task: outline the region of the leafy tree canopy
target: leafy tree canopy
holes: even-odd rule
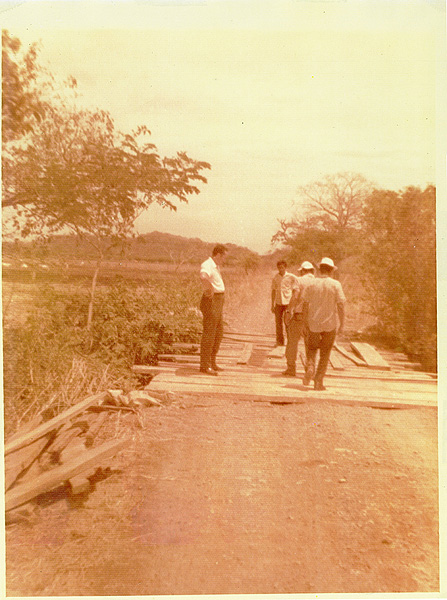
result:
[[[298,189],[298,197],[294,206],[295,210],[291,218],[279,220],[279,229],[273,237],[272,242],[282,244],[290,249],[290,259],[294,261],[311,260],[316,260],[324,255],[329,255],[338,260],[350,255],[356,248],[360,237],[359,233],[361,226],[362,212],[366,199],[373,189],[371,183],[365,178],[359,174],[345,172],[326,176],[321,181],[313,182]]]
[[[42,119],[45,112],[45,103],[39,90],[39,77],[43,72],[36,62],[38,51],[37,44],[32,44],[26,52],[22,49],[21,41],[5,30],[2,34],[2,139],[3,143],[14,140],[30,132],[36,124]]]
[[[293,219],[307,229],[315,228],[327,231],[336,231],[341,232],[351,228],[360,228],[362,211],[365,200],[372,190],[372,185],[363,175],[352,173],[344,172],[324,177],[321,181],[311,183],[298,189],[298,199],[295,204],[296,211]]]
[[[209,163],[192,160],[184,151],[173,158],[162,158],[149,140],[150,133],[146,126],[126,135],[116,132],[110,115],[106,112],[64,108],[64,111],[55,111],[36,126],[33,135],[33,143],[23,148],[16,148],[15,159],[5,177],[8,186],[4,191],[4,202],[17,208],[16,225],[21,228],[22,235],[55,233],[69,229],[80,235],[92,235],[98,239],[123,238],[131,233],[136,217],[154,202],[176,211],[175,200],[187,203],[189,195],[199,193],[196,182],[207,182],[201,171],[210,168]]]

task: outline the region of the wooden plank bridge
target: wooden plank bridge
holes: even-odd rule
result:
[[[274,335],[227,331],[224,336],[218,358],[219,365],[224,369],[216,378],[199,372],[199,345],[181,344],[175,348],[176,353],[160,355],[158,366],[134,365],[135,373],[154,375],[146,389],[161,392],[171,392],[200,395],[236,397],[240,400],[285,404],[289,403],[324,402],[385,408],[437,407],[437,378],[435,374],[422,372],[402,354],[380,351],[368,344],[355,342],[336,343],[332,352],[331,361],[325,380],[326,391],[314,391],[312,387],[305,387],[301,381],[304,370],[304,348],[301,340],[298,354],[296,379],[281,375],[286,366],[283,347],[274,347]]]

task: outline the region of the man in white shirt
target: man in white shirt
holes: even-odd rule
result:
[[[314,271],[315,271],[314,265],[308,261],[304,261],[301,265],[300,270],[300,276],[293,281],[293,286],[292,297],[286,310],[284,318],[287,332],[287,343],[285,353],[287,364],[287,368],[282,374],[286,376],[296,377],[296,363],[299,339],[303,334],[304,323],[303,318],[303,298],[304,290],[315,281]],[[305,338],[306,350],[306,358],[307,356],[307,338]]]
[[[303,379],[303,384],[308,385],[314,377],[314,390],[325,390],[323,381],[327,368],[331,351],[337,334],[343,331],[345,315],[344,306],[346,299],[340,282],[331,277],[335,267],[333,260],[326,257],[320,261],[319,270],[322,277],[315,279],[313,284],[306,288],[303,295],[304,306],[303,313],[304,325],[307,330],[308,343],[305,375]],[[315,359],[318,348],[321,352],[317,369],[315,374]]]
[[[203,289],[203,294],[201,299],[200,308],[203,315],[203,328],[200,353],[200,372],[209,375],[217,375],[222,370],[216,363],[216,358],[223,335],[223,310],[225,286],[220,271],[220,266],[223,262],[228,249],[223,244],[217,244],[212,251],[212,256],[201,264],[200,273],[200,278]]]
[[[296,276],[286,271],[287,267],[287,262],[284,260],[279,260],[277,264],[278,273],[274,277],[272,281],[271,292],[271,311],[275,314],[276,337],[276,346],[284,346],[285,341],[283,324],[284,320],[284,314],[290,301],[292,294],[292,288],[293,280]]]

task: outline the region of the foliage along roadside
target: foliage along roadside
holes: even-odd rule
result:
[[[196,342],[200,339],[201,323],[198,308],[200,290],[195,282],[187,277],[175,281],[162,279],[134,287],[124,282],[98,292],[96,314],[91,334],[87,335],[86,328],[88,312],[89,296],[86,291],[67,292],[57,291],[51,287],[40,288],[37,293],[35,307],[29,314],[25,324],[4,323],[4,390],[5,428],[7,432],[13,431],[20,422],[49,407],[55,410],[68,406],[90,393],[103,389],[137,385],[129,367],[136,363],[155,364],[159,353],[169,351],[173,342]]]
[[[426,370],[435,371],[437,366],[436,244],[436,188],[430,185],[423,189],[410,186],[399,192],[370,188],[360,176],[341,174],[324,179],[321,184],[313,184],[304,189],[304,199],[313,199],[303,214],[297,214],[289,221],[280,221],[280,229],[273,239],[282,242],[287,250],[286,257],[293,264],[310,259],[315,265],[322,256],[331,256],[337,264],[347,259],[355,259],[360,265],[358,273],[367,292],[371,313],[376,317],[375,334],[395,345],[422,364]],[[345,193],[343,185],[350,191],[354,183],[358,186],[354,211],[352,207],[352,194]],[[343,219],[348,213],[353,217],[349,220]]]

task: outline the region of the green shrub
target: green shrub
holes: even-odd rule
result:
[[[436,312],[436,229],[435,225],[436,207],[436,189],[430,185],[424,190],[410,187],[399,193],[377,189],[368,199],[364,213],[365,240],[363,258],[363,264],[365,280],[378,321],[379,329],[396,338],[404,351],[421,362],[427,370],[436,370],[437,317]]]
[[[98,289],[96,298],[92,331],[86,331],[89,296],[88,291],[80,290],[75,292],[61,291],[48,287],[39,289],[34,307],[23,324],[5,322],[3,326],[5,422],[7,431],[14,430],[19,423],[47,406],[67,406],[91,393],[112,387],[121,387],[133,377],[130,367],[134,364],[154,364],[158,353],[167,351],[174,342],[196,342],[200,339],[201,319],[197,309],[200,292],[196,283],[189,279],[161,279],[138,286],[121,283],[109,288]]]
[[[94,322],[92,333],[92,350],[100,354],[104,359],[120,361],[128,365],[137,364],[150,364],[156,362],[158,353],[166,351],[175,342],[197,342],[200,336],[201,322],[196,311],[198,301],[195,290],[184,281],[181,286],[170,280],[159,285],[131,288],[124,284],[114,286],[99,295],[96,303]]]

